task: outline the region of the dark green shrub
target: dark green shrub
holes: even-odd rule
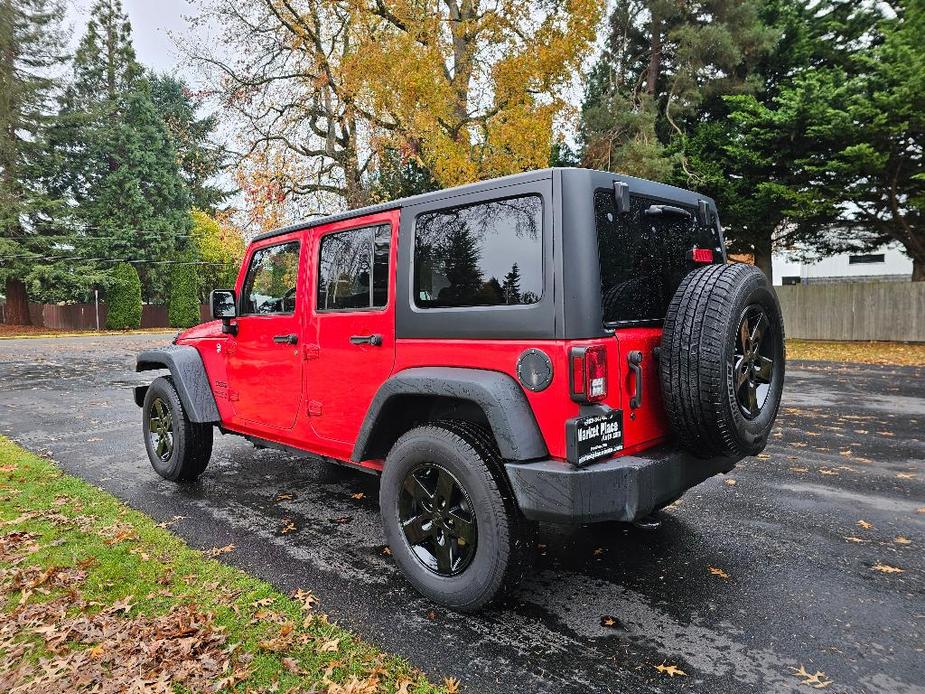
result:
[[[200,307],[198,293],[199,282],[196,265],[190,264],[178,264],[173,266],[170,276],[170,296],[168,310],[168,314],[170,326],[180,328],[186,328],[200,323]],[[191,259],[187,258],[186,263]]]
[[[132,265],[125,263],[121,263],[114,266],[111,273],[111,280],[108,290],[108,311],[106,323],[107,328],[117,330],[138,328],[141,324],[142,305],[141,284],[138,273]]]

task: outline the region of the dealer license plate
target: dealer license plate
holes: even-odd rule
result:
[[[623,410],[611,410],[605,413],[571,419],[567,423],[567,455],[569,462],[579,466],[587,464],[603,457],[608,456],[623,449]]]

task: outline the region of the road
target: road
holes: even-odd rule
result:
[[[819,672],[828,692],[925,692],[925,464],[925,369],[802,362],[789,365],[784,405],[773,440],[763,457],[748,459],[728,476],[713,478],[684,496],[654,533],[621,526],[542,527],[536,570],[504,606],[476,616],[460,616],[434,607],[407,586],[390,557],[383,555],[376,477],[267,450],[257,450],[239,437],[217,437],[211,465],[198,483],[180,486],[160,480],[147,463],[130,386],[151,376],[133,374],[134,353],[147,346],[165,343],[167,336],[0,340],[0,431],[33,451],[50,454],[65,470],[98,485],[161,522],[182,515],[172,529],[194,547],[237,546],[221,559],[288,591],[300,587],[312,590],[333,619],[385,649],[405,656],[436,680],[456,676],[468,692],[810,692],[796,671]],[[655,667],[672,664],[687,674],[673,677]],[[298,530],[285,534],[280,531],[290,519]]]

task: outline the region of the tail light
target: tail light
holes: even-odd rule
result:
[[[712,264],[714,261],[714,253],[712,249],[694,247],[689,254],[689,259],[696,263]]]
[[[575,347],[570,350],[570,387],[572,399],[578,402],[588,404],[602,402],[607,397],[607,376],[606,349],[601,345],[594,346]]]

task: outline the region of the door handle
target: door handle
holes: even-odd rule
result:
[[[298,336],[295,334],[290,334],[286,335],[277,335],[272,338],[274,343],[294,345],[298,343]]]
[[[383,341],[381,334],[372,334],[370,335],[355,335],[350,337],[350,342],[355,345],[368,344],[372,346],[381,346]]]
[[[641,364],[643,359],[643,355],[641,351],[631,351],[628,355],[628,361],[630,369],[635,373],[635,392],[630,402],[631,409],[637,409],[642,405],[643,399],[643,374]]]

